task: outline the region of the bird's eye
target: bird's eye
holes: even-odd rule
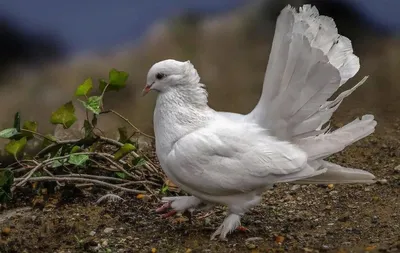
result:
[[[166,75],[162,73],[157,73],[156,76],[157,79],[159,80],[163,79]]]

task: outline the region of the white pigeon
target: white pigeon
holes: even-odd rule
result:
[[[154,113],[154,126],[156,141],[156,154],[165,173],[175,184],[193,196],[170,197],[162,199],[165,204],[157,211],[173,208],[165,217],[175,213],[197,208],[202,204],[211,207],[216,204],[227,205],[229,213],[219,228],[212,234],[211,239],[217,238],[226,239],[226,235],[240,226],[240,218],[247,211],[261,201],[261,194],[268,188],[277,183],[287,182],[323,184],[336,183],[373,183],[375,177],[370,172],[348,168],[322,160],[374,132],[376,124],[373,115],[366,115],[334,131],[330,131],[325,126],[342,101],[364,82],[366,78],[352,88],[343,92],[331,101],[327,101],[344,83],[358,72],[360,66],[358,57],[354,55],[350,40],[339,34],[332,18],[320,15],[315,7],[304,5],[298,11],[290,6],[284,8],[278,18],[261,97],[257,105],[250,113],[245,115],[216,111],[208,106],[207,93],[194,66],[188,61],[164,60],[153,65],[148,73],[144,94],[152,90],[158,91],[158,95]]]

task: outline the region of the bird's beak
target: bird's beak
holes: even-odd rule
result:
[[[142,91],[142,96],[145,96],[151,89],[152,84],[148,85],[150,84],[147,84]]]

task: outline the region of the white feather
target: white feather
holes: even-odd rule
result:
[[[320,159],[341,151],[347,146],[367,136],[373,132],[377,123],[374,119],[372,115],[364,115],[361,120],[357,119],[350,123],[332,132],[316,136],[312,136],[305,138],[299,140],[295,142],[300,148],[306,152],[310,161]]]
[[[327,171],[316,176],[308,178],[295,181],[294,183],[299,184],[342,184],[346,183],[349,184],[360,183],[367,184],[371,184],[375,182],[375,176],[372,174],[366,171],[358,169],[348,168],[329,162],[320,160],[318,165],[315,163],[316,168],[323,169]]]

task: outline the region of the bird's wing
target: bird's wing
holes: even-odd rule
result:
[[[257,105],[251,113],[245,116],[250,120],[269,130],[271,134],[283,140],[289,140],[302,136],[314,136],[327,130],[320,128],[329,121],[333,113],[345,97],[349,95],[355,88],[344,92],[333,101],[327,101],[344,83],[358,72],[360,66],[358,57],[354,55],[351,41],[346,37],[339,35],[335,23],[332,18],[320,15],[315,7],[310,5],[303,5],[298,12],[293,8],[289,6],[283,9],[277,20],[274,38],[267,68],[264,79],[262,95]]]
[[[170,168],[178,181],[193,189],[208,194],[224,196],[242,192],[248,192],[273,183],[289,181],[310,176],[315,171],[307,167],[307,155],[293,145],[278,140],[265,134],[263,130],[255,125],[224,120],[215,120],[207,127],[199,129],[183,137],[174,144],[172,150],[168,155],[166,165]]]

